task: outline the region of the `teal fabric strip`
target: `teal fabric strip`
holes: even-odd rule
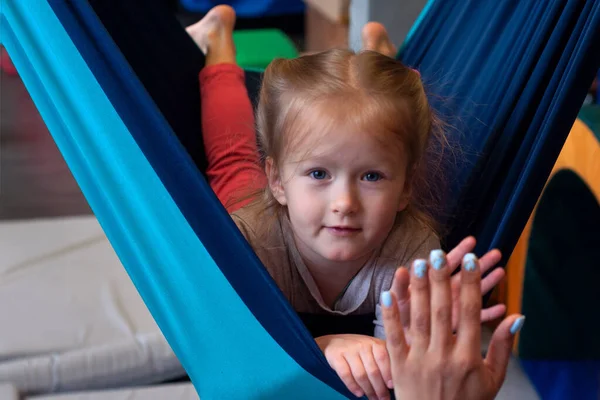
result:
[[[578,116],[590,129],[598,140],[600,143],[600,105],[594,104],[582,106]]]
[[[220,398],[301,399],[311,398],[339,399],[344,397],[309,374],[284,352],[255,319],[224,277],[177,207],[128,131],[51,9],[46,0],[36,0],[36,8],[21,0],[2,0],[2,40],[67,163],[131,278],[170,344],[190,376],[202,399]]]

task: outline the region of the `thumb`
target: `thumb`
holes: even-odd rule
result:
[[[390,291],[393,293],[397,300],[401,322],[404,327],[408,327],[410,323],[410,295],[409,286],[410,278],[408,270],[404,267],[401,267],[396,270]]]
[[[517,314],[508,317],[503,320],[493,333],[489,346],[487,355],[485,361],[488,367],[492,372],[495,382],[501,385],[505,377],[508,364],[511,355],[515,337],[522,327],[525,321],[525,317]]]

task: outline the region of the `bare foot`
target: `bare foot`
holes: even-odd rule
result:
[[[375,51],[392,58],[395,58],[397,50],[390,40],[385,28],[381,23],[375,22],[369,22],[362,28],[362,41],[364,50],[368,50]]]
[[[222,63],[235,63],[235,47],[233,41],[233,33],[236,17],[234,9],[226,5],[220,5],[211,9],[201,20],[194,24],[187,27],[186,31],[206,56],[206,65]]]

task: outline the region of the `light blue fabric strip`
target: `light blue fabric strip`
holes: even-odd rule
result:
[[[34,8],[28,0],[2,0],[2,40],[62,154],[126,269],[176,354],[186,369],[203,400],[228,398],[293,399],[339,399],[344,397],[309,374],[284,352],[256,320],[219,270],[156,175],[63,28],[46,0],[36,0]]]

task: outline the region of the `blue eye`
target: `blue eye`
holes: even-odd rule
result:
[[[327,175],[325,171],[321,170],[315,170],[310,173],[310,176],[315,179],[320,180],[325,179]]]
[[[375,172],[370,172],[366,174],[365,173],[364,179],[368,181],[373,182],[377,181],[381,179],[381,175],[379,173]]]

